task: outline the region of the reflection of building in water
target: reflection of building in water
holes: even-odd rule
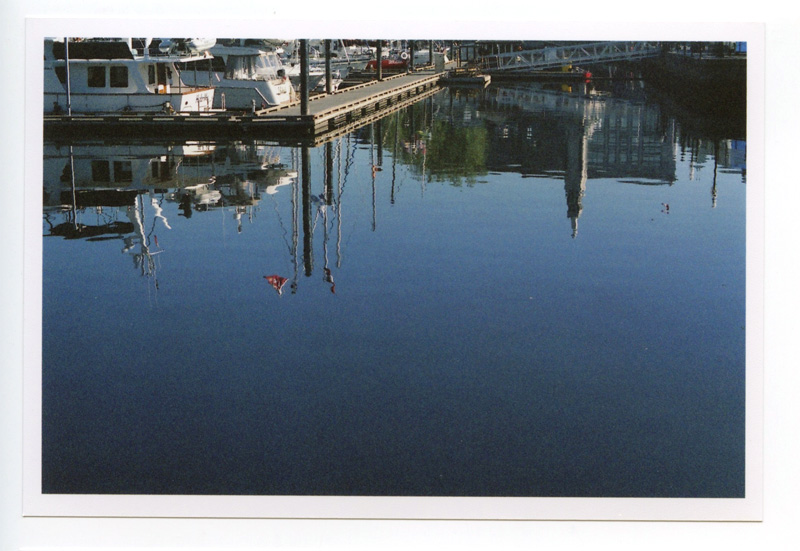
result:
[[[572,238],[576,237],[578,230],[578,222],[582,209],[582,200],[586,189],[587,173],[586,153],[588,137],[582,126],[575,125],[567,125],[566,158],[564,179],[567,204],[567,216],[570,220],[572,229]]]
[[[587,182],[591,178],[610,178],[636,184],[671,184],[676,180],[675,127],[673,121],[666,121],[657,107],[625,99],[616,99],[607,94],[594,93],[584,82],[573,87],[550,89],[534,84],[491,87],[470,97],[463,95],[455,97],[461,103],[454,111],[462,110],[473,114],[452,117],[472,124],[480,119],[489,130],[487,168],[492,171],[505,172],[511,171],[530,176],[564,179],[568,218],[575,238]]]
[[[491,145],[492,150],[489,156],[492,170],[514,170],[526,175],[551,177],[563,174],[567,155],[564,127],[576,124],[583,128],[587,142],[585,159],[587,178],[605,177],[637,181],[641,183],[670,183],[675,182],[674,125],[666,124],[657,107],[641,103],[615,99],[607,95],[593,94],[585,89],[572,93],[532,86],[515,86],[488,90],[481,108],[485,110],[482,117],[491,121],[495,124]],[[508,117],[508,112],[513,112],[516,116]],[[493,111],[499,114],[493,117]]]

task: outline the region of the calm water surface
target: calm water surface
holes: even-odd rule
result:
[[[745,341],[745,143],[742,136],[689,134],[683,121],[637,95],[549,89],[529,84],[503,84],[478,92],[447,90],[320,147],[298,148],[271,142],[44,143],[43,300],[43,488],[45,493],[338,495],[743,497],[744,493]]]

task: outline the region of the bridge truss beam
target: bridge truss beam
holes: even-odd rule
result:
[[[527,50],[487,56],[480,59],[479,68],[487,74],[502,72],[519,72],[560,68],[568,65],[631,60],[657,56],[661,51],[661,45],[657,42],[597,42],[584,44],[546,47],[532,50]]]

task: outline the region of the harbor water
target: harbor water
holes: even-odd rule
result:
[[[674,108],[634,80],[617,85],[494,83],[483,90],[448,88],[317,147],[263,140],[112,140],[44,142],[43,251],[42,492],[61,494],[666,497],[744,497],[745,484],[745,275],[746,135],[739,129]]]

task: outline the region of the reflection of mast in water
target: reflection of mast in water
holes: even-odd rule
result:
[[[75,173],[74,158],[73,147],[72,145],[69,146],[70,170],[71,184],[72,198],[72,206],[71,210],[73,221],[74,228],[77,230],[78,228],[77,217],[77,196],[75,180]]]
[[[303,222],[304,256],[304,260],[305,276],[310,277],[313,270],[313,256],[312,243],[313,239],[311,223],[311,190],[310,192],[311,181],[309,152],[307,146],[301,147],[302,183],[302,200]]]
[[[375,128],[374,123],[370,126],[370,136],[371,140],[370,147],[371,179],[372,185],[372,231],[376,231],[376,190],[375,181],[378,168],[375,163],[375,153],[374,149],[375,143]]]
[[[342,204],[341,202],[343,189],[342,174],[342,138],[340,137],[337,143],[338,152],[337,175],[337,259],[336,267],[340,269],[342,260],[341,251],[342,223]],[[350,139],[348,134],[348,140]]]
[[[144,227],[145,221],[143,204],[141,196],[137,195],[134,205],[126,207],[126,211],[127,215],[134,229],[135,235],[124,238],[124,246],[121,252],[132,254],[134,266],[139,269],[142,276],[153,276],[156,290],[159,287],[156,272],[156,265],[154,256],[162,252],[161,250],[153,252],[150,248],[150,243],[149,234],[146,236]],[[153,223],[153,231],[155,228],[155,222],[157,218],[161,218],[168,227],[166,220],[161,213],[159,205],[159,209]],[[157,236],[154,238],[156,247],[158,245]],[[140,247],[138,252],[134,249],[137,245]]]
[[[714,160],[713,181],[711,193],[712,197],[712,208],[716,207],[717,192],[716,188],[719,151],[719,142],[715,140],[714,149]]]
[[[430,135],[427,142],[425,144],[423,150],[422,175],[422,179],[421,183],[422,189],[422,193],[424,194],[426,186],[426,166],[427,154],[428,146],[432,138],[433,129],[431,124],[430,131]],[[423,101],[423,107],[425,108],[423,112],[423,127],[425,126],[425,122],[427,119],[427,103]]]
[[[395,126],[394,139],[392,153],[392,173],[391,188],[390,203],[395,205],[395,192],[396,172],[397,150],[398,145],[399,115],[399,111],[395,113]]]
[[[332,188],[333,172],[333,160],[332,143],[328,141],[325,145],[325,166],[324,183],[325,203],[326,207],[330,207],[333,203],[333,192]],[[331,292],[335,294],[335,286],[330,268],[328,266],[328,252],[327,248],[328,238],[328,214],[329,208],[323,208],[323,225],[324,229],[323,240],[323,250],[324,258],[323,277],[324,281],[331,283]]]
[[[342,222],[340,212],[341,199],[343,194],[348,166],[342,164],[342,139],[337,142],[337,150],[334,155],[333,142],[326,143],[324,148],[323,177],[324,192],[319,197],[311,194],[311,165],[309,147],[303,147],[292,151],[292,168],[300,167],[301,178],[293,178],[291,182],[292,244],[287,243],[294,269],[294,273],[291,280],[276,274],[263,277],[280,295],[285,284],[290,281],[291,292],[296,295],[299,285],[299,248],[301,215],[302,219],[304,272],[307,278],[313,274],[313,233],[320,215],[324,226],[323,241],[323,280],[331,284],[330,291],[335,294],[335,283],[330,263],[328,247],[333,226],[330,213],[335,212],[337,217],[337,267],[341,267]],[[334,157],[339,158],[338,167],[338,192],[334,190]],[[343,169],[345,173],[342,178]]]
[[[298,286],[299,263],[298,258],[299,230],[298,203],[297,197],[299,190],[298,179],[294,178],[292,181],[292,194],[291,198],[292,212],[292,251],[294,271],[291,287],[292,294],[296,294]],[[297,151],[293,149],[292,156],[293,170],[297,171]]]
[[[424,130],[427,119],[427,102],[417,102],[423,104],[423,129],[419,131],[419,136],[416,128],[415,111],[417,103],[412,103],[409,107],[410,135],[411,137],[411,150],[414,154],[420,149],[422,150],[421,187],[421,196],[424,196],[426,188],[426,165],[428,145],[432,137],[432,125],[426,141],[421,137],[425,134]],[[452,95],[451,97],[451,106],[452,104]]]
[[[567,124],[566,149],[565,189],[567,204],[567,217],[571,220],[572,234],[573,239],[577,236],[578,228],[578,220],[582,211],[582,199],[585,193],[587,176],[587,151],[588,145],[584,124]]]

